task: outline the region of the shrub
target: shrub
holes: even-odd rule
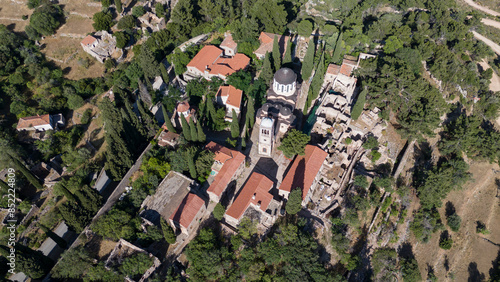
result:
[[[225,212],[225,209],[223,205],[219,203],[218,202],[213,211],[214,218],[215,218],[220,221],[223,217]]]
[[[381,155],[381,153],[377,150],[372,150],[370,153],[370,154],[372,157],[372,161],[375,162],[380,159]]]
[[[83,124],[87,124],[89,123],[92,116],[92,109],[86,109],[82,115],[81,119],[81,123]]]
[[[140,17],[146,13],[146,11],[144,7],[142,6],[137,6],[133,7],[132,11],[132,15],[137,18]]]
[[[119,20],[117,26],[118,29],[131,29],[136,26],[136,19],[131,15],[126,15]]]
[[[95,30],[98,31],[105,30],[109,30],[113,24],[113,18],[111,14],[106,10],[101,12],[100,12],[93,15],[93,19],[94,23],[92,24]]]
[[[361,187],[366,189],[368,186],[368,182],[366,178],[366,176],[362,175],[356,175],[354,179],[354,185]]]
[[[348,137],[349,138],[345,138],[345,144],[346,144],[348,145],[352,143],[352,139]]]
[[[292,215],[296,214],[301,210],[302,206],[302,191],[300,188],[296,188],[290,192],[289,197],[289,198],[286,204],[285,209],[287,213]]]
[[[368,149],[366,150],[377,148],[379,144],[377,139],[373,136],[369,136],[363,144],[363,148]]]
[[[445,250],[447,250],[451,249],[451,248],[453,244],[453,240],[450,238],[444,238],[442,239],[441,239],[439,243],[439,247]]]
[[[459,217],[456,213],[451,215],[447,218],[447,223],[450,227],[452,231],[457,232],[459,229],[461,224],[461,220],[460,215]]]

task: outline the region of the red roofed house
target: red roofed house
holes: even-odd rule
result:
[[[273,199],[273,195],[269,193],[273,186],[273,182],[262,174],[254,172],[249,178],[246,183],[241,189],[237,197],[228,209],[224,215],[226,222],[235,227],[238,225],[245,212],[250,207],[259,212],[263,216],[267,218],[272,217],[271,211],[267,212],[269,205]]]
[[[201,198],[195,194],[189,193],[182,201],[177,209],[169,218],[170,223],[172,227],[176,230],[180,230],[183,234],[188,235],[197,227],[206,209],[205,201]]]
[[[198,53],[187,65],[187,74],[196,77],[202,76],[209,81],[212,77],[218,77],[224,80],[230,75],[241,69],[245,69],[249,64],[250,60],[246,55],[238,53],[231,57],[223,57],[223,50],[213,45],[207,45],[201,49]]]
[[[261,60],[264,59],[267,52],[272,52],[273,48],[274,38],[276,36],[278,36],[278,43],[280,48],[280,52],[283,56],[288,44],[289,44],[289,36],[283,36],[275,34],[263,32],[262,31],[259,37],[259,40],[261,44],[258,49],[254,51],[254,53],[257,57],[257,58]]]
[[[225,34],[225,38],[222,42],[219,47],[223,49],[225,55],[230,57],[235,55],[237,51],[237,43],[234,41],[232,36],[230,32],[226,32]]]
[[[31,131],[35,130],[38,131],[54,130],[58,126],[64,126],[65,122],[64,118],[61,114],[51,115],[48,114],[44,115],[39,115],[21,118],[19,120],[16,129],[19,131],[24,131],[22,130]]]
[[[325,82],[333,82],[338,75],[341,67],[338,65],[333,64],[329,64],[324,78]]]
[[[320,172],[328,153],[316,146],[310,145],[306,145],[305,150],[305,155],[299,155],[296,157],[289,170],[282,182],[279,188],[279,194],[287,199],[291,190],[297,188],[297,187],[302,189],[303,204],[307,202],[309,191],[313,190],[319,179]]]
[[[205,146],[209,150],[215,153],[214,163],[212,167],[211,176],[215,175],[207,191],[212,201],[219,202],[220,198],[230,182],[237,176],[237,172],[241,170],[244,167],[245,155],[237,151],[229,149],[221,145],[214,142],[211,142]],[[209,183],[211,177],[209,177]]]
[[[102,30],[95,33],[93,36],[91,35],[86,36],[81,42],[81,45],[85,52],[86,52],[102,63],[113,54],[117,50],[116,45],[116,38],[111,34],[106,31]]]
[[[228,86],[220,86],[216,94],[216,100],[217,104],[222,105],[226,107],[226,112],[225,121],[232,121],[232,110],[236,111],[237,116],[239,117],[243,91],[236,88],[230,85]]]
[[[178,127],[182,127],[181,119],[180,115],[183,115],[187,122],[189,123],[189,122],[192,117],[196,123],[195,113],[195,109],[191,107],[187,101],[183,101],[178,103],[175,110],[173,114],[173,117],[177,117],[174,121],[177,125]]]

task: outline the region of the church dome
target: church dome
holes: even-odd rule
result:
[[[291,115],[291,109],[289,107],[283,106],[280,111],[280,114],[283,116],[287,116]]]
[[[265,118],[263,118],[261,122],[261,127],[270,128],[272,128],[273,124],[273,120],[271,118],[267,117]]]
[[[285,85],[292,84],[296,81],[297,77],[296,73],[292,70],[292,69],[284,67],[286,68],[282,68],[277,71],[274,76],[274,79],[277,83]]]

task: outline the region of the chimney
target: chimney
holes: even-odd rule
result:
[[[256,198],[256,193],[254,193],[252,197],[253,200],[257,199]]]

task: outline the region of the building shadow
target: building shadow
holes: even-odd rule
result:
[[[268,178],[275,183],[277,182],[277,173],[279,168],[278,164],[274,161],[274,159],[267,157],[261,157],[258,161],[253,170],[252,173],[257,172],[264,175]]]

